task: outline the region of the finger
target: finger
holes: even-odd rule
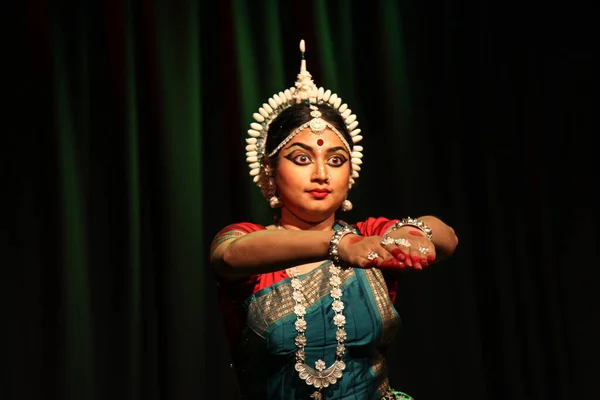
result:
[[[393,254],[388,251],[389,250],[385,248],[381,248],[377,250],[377,251],[379,255],[379,261],[378,265],[380,266],[385,262],[384,266],[392,266],[390,265],[394,263],[391,261],[398,261],[393,255]]]
[[[397,239],[387,236],[382,239],[380,243],[382,247],[386,249],[394,257],[400,261],[405,261],[408,257],[410,246],[410,242],[403,238]]]
[[[404,255],[406,264],[409,266],[413,266],[414,262],[410,255],[412,246],[411,245],[410,241],[405,238],[399,238],[395,239],[395,244],[400,251]]]
[[[397,247],[395,247],[390,251],[392,255],[400,261],[404,261],[406,258],[407,257],[405,252],[401,249]]]
[[[419,256],[411,256],[412,264],[413,267],[418,270],[422,270],[422,266],[420,262],[420,260],[421,260]]]
[[[391,268],[395,269],[404,267],[404,263],[392,257],[392,258],[387,259],[383,260],[379,263],[378,267],[383,269],[387,268]]]
[[[378,261],[376,267],[384,269],[388,268],[397,269],[402,268],[406,265],[394,256],[394,254],[390,253],[386,247],[390,247],[387,245],[383,245],[376,251],[370,251],[367,256],[367,258],[371,258],[371,261]],[[390,249],[394,251],[394,248]]]
[[[426,259],[428,263],[434,261],[435,259],[435,249],[431,247],[428,245],[420,245],[417,247],[419,252],[420,257]]]
[[[386,260],[393,259],[392,255],[384,248],[378,248],[375,252],[375,250],[368,251],[365,257],[361,263],[364,267],[369,268],[379,266],[381,266],[381,263]],[[388,261],[384,266],[392,266]]]
[[[359,266],[363,268],[370,268],[375,267],[378,265],[379,261],[379,254],[375,252],[369,251],[371,252],[368,252],[366,257],[362,258],[360,262],[359,261]]]

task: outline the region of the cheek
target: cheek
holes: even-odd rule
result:
[[[349,183],[350,175],[350,166],[346,167],[344,167],[337,169],[336,169],[334,174],[332,174],[335,178],[337,182],[336,183],[339,187],[345,186],[347,187]]]
[[[301,171],[296,170],[292,171],[286,168],[282,168],[278,170],[276,182],[279,188],[285,190],[294,188],[302,184],[303,178]]]

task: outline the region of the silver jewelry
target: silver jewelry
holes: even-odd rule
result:
[[[353,204],[347,199],[342,202],[341,209],[343,211],[348,211],[352,210],[353,206]]]
[[[311,105],[310,108],[315,111],[311,112],[312,119],[300,126],[292,132],[267,156],[270,157],[274,155],[294,137],[300,132],[308,127],[313,134],[321,135],[326,128],[328,128],[334,132],[342,142],[348,151],[352,153],[352,149],[341,132],[337,128],[321,118],[321,114],[317,107]]]
[[[367,259],[372,261],[380,257],[378,253],[371,251],[367,253]]]
[[[344,342],[348,336],[344,328],[346,320],[343,314],[344,304],[341,299],[343,294],[341,287],[342,282],[340,276],[338,248],[341,238],[347,234],[357,233],[356,229],[346,226],[336,231],[330,240],[329,251],[331,264],[329,268],[330,277],[329,282],[331,287],[330,295],[333,299],[331,307],[334,312],[333,321],[337,328],[336,335],[337,344],[336,351],[336,359],[332,365],[327,368],[324,360],[318,359],[315,363],[315,368],[310,367],[306,362],[305,347],[307,343],[306,337],[307,323],[304,317],[306,313],[305,299],[302,291],[303,287],[302,282],[298,277],[298,268],[293,266],[290,270],[292,278],[291,283],[293,290],[292,296],[295,302],[294,311],[296,318],[295,326],[297,333],[295,343],[297,347],[295,368],[301,379],[317,389],[310,397],[314,399],[322,399],[321,389],[336,383],[343,375],[343,370],[347,367],[342,358],[345,352]]]
[[[410,247],[411,245],[410,241],[404,238],[396,238],[398,239],[394,239],[394,243],[398,246],[403,246]]]
[[[270,206],[272,208],[276,208],[281,207],[282,204],[280,199],[276,196],[272,196],[269,200]]]
[[[313,105],[310,106],[311,111],[310,114],[313,118],[309,123],[310,128],[313,133],[320,134],[324,131],[327,126],[327,122],[320,118],[322,114],[321,113],[317,107]]]
[[[357,230],[349,226],[344,226],[342,229],[336,230],[330,240],[329,247],[329,257],[333,264],[339,267],[341,266],[341,261],[339,257],[339,243],[344,236],[348,234],[358,234]]]
[[[311,397],[316,399],[321,398],[321,389],[337,382],[342,376],[346,365],[343,360],[345,349],[344,343],[347,336],[344,326],[346,322],[345,316],[343,314],[344,305],[341,299],[343,293],[341,289],[341,279],[339,276],[341,269],[333,264],[329,267],[330,276],[329,281],[331,288],[330,295],[333,299],[331,308],[334,312],[333,321],[337,327],[336,336],[337,343],[336,354],[336,359],[332,365],[327,368],[324,360],[318,359],[315,363],[315,369],[306,364],[306,360],[305,347],[307,342],[305,333],[308,327],[304,317],[306,314],[305,298],[302,292],[303,288],[302,282],[298,277],[298,272],[296,267],[291,268],[292,276],[291,284],[293,289],[292,295],[295,302],[294,311],[296,318],[295,327],[297,334],[295,341],[297,348],[295,369],[299,373],[299,377],[309,385],[318,389]]]
[[[380,244],[384,246],[387,245],[393,244],[394,242],[394,238],[387,236],[381,240]]]
[[[254,121],[250,125],[246,142],[246,158],[253,181],[259,185],[261,171],[264,167],[262,161],[264,157],[274,155],[301,130],[310,127],[315,132],[321,132],[325,127],[331,129],[340,139],[351,155],[352,172],[349,181],[351,187],[359,176],[361,168],[363,147],[356,144],[362,140],[361,129],[357,129],[358,123],[356,117],[346,103],[342,103],[342,99],[336,94],[322,88],[317,88],[312,79],[312,75],[307,71],[304,57],[305,49],[305,42],[301,39],[300,48],[302,57],[301,61],[300,72],[297,76],[295,86],[275,94],[264,103],[253,116]],[[272,121],[278,116],[280,112],[294,104],[303,102],[314,105],[324,104],[334,109],[340,114],[351,137],[351,143],[347,142],[343,135],[334,127],[315,113],[310,121],[293,132],[267,156],[265,148],[269,128]]]
[[[419,246],[418,250],[423,254],[425,255],[429,253],[429,251],[430,251],[428,247],[424,246]]]
[[[421,220],[408,217],[400,220],[395,223],[392,227],[393,230],[397,230],[399,228],[403,226],[412,226],[424,232],[427,237],[431,242],[432,238],[432,229]]]

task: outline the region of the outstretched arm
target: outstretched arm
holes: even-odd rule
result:
[[[334,232],[330,231],[275,230],[263,230],[252,232],[239,237],[224,241],[215,248],[211,258],[211,264],[218,274],[226,278],[235,279],[254,274],[271,272],[280,270],[294,266],[327,259],[328,255],[329,242]]]
[[[214,249],[211,258],[211,265],[220,276],[231,279],[241,278],[250,275],[277,271],[295,266],[329,259],[329,244],[334,231],[272,230],[261,230],[223,241]],[[345,262],[357,267],[369,268],[379,265],[385,260],[395,261],[397,255],[381,247],[381,236],[360,237],[349,233],[339,242],[340,258]],[[453,253],[458,241],[453,229],[435,216],[425,216],[418,218],[431,227],[433,234],[432,239],[436,256],[434,262],[447,258]],[[399,237],[403,236],[410,237],[424,241],[424,236],[416,237],[421,233],[414,228],[405,226],[388,235]],[[378,252],[382,258],[373,262],[367,258],[370,251]],[[389,266],[397,266],[393,261]]]

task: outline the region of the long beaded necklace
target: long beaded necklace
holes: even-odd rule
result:
[[[334,299],[331,308],[334,312],[333,321],[337,328],[336,333],[337,344],[336,349],[336,359],[333,364],[327,367],[324,361],[319,358],[315,363],[315,368],[310,367],[306,362],[305,347],[307,343],[306,332],[307,328],[306,313],[306,300],[302,291],[303,289],[302,281],[298,278],[299,272],[296,266],[288,269],[291,279],[291,285],[293,289],[292,297],[295,302],[294,311],[296,316],[295,327],[297,334],[295,341],[297,347],[295,368],[301,379],[305,381],[307,385],[314,386],[317,390],[311,395],[311,399],[322,400],[321,390],[336,383],[342,376],[346,365],[343,360],[345,349],[344,343],[347,337],[344,327],[346,320],[343,314],[344,304],[341,299],[342,295],[340,274],[342,269],[331,262],[329,269],[330,296]],[[279,223],[277,229],[284,229]]]

